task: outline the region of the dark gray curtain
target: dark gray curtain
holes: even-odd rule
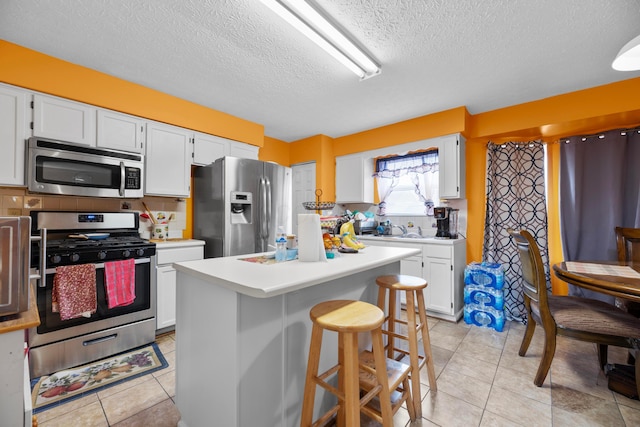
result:
[[[561,232],[564,260],[571,261],[594,261],[617,260],[614,227],[619,226],[640,228],[640,134],[637,130],[614,130],[591,136],[577,136],[561,141],[560,162],[560,187],[559,191]],[[569,284],[569,294],[583,296],[613,303],[614,298],[600,293],[586,290]]]
[[[483,253],[483,261],[502,264],[504,271],[504,289],[505,315],[507,319],[526,323],[527,312],[524,303],[520,260],[515,246],[506,230],[512,228],[517,230],[525,229],[533,235],[540,249],[544,265],[548,289],[550,289],[548,252],[548,235],[545,184],[545,152],[543,144],[537,140],[525,143],[511,142],[499,145],[489,142],[487,149],[487,190]]]

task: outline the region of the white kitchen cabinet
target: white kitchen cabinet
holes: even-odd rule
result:
[[[199,132],[195,132],[194,135],[193,158],[192,164],[199,166],[205,166],[230,153],[230,140],[220,137]]]
[[[423,254],[412,256],[401,260],[401,274],[419,277],[423,277]]]
[[[33,94],[33,136],[48,138],[91,146],[96,146],[96,108],[87,104],[80,103],[56,97],[40,94]]]
[[[373,159],[357,155],[350,155],[336,157],[336,187],[335,191],[337,203],[373,203],[374,199],[373,190]]]
[[[258,160],[259,147],[239,142],[218,136],[196,132],[194,135],[194,142],[193,165],[205,166],[213,162],[219,158],[227,155],[235,157]]]
[[[457,321],[461,317],[464,303],[463,299],[464,281],[464,269],[466,265],[466,249],[465,240],[451,240],[452,245],[430,244],[424,244],[423,251],[424,277],[428,284],[425,294],[425,305],[427,310],[431,315],[449,320]]]
[[[190,186],[192,151],[192,146],[191,142],[192,132],[187,129],[156,122],[147,122],[145,156],[145,195],[190,197]]]
[[[156,288],[157,292],[156,317],[156,329],[160,330],[173,327],[176,321],[176,272],[171,263],[194,260],[203,259],[204,255],[204,242],[197,240],[180,241],[163,243],[156,244]]]
[[[229,155],[236,157],[258,160],[259,151],[259,147],[248,144],[242,143],[235,141],[231,141],[229,148]]]
[[[0,185],[25,185],[25,179],[24,172],[25,162],[26,140],[29,136],[28,127],[28,106],[29,92],[12,86],[0,84],[0,153]]]
[[[97,138],[96,142],[98,147],[109,148],[129,152],[142,153],[144,148],[145,134],[146,130],[145,125],[146,121],[141,118],[105,109],[97,109]]]
[[[455,134],[444,137],[439,140],[438,153],[439,168],[440,172],[439,181],[440,199],[458,199],[465,198],[465,182],[466,176],[464,139],[460,134]]]

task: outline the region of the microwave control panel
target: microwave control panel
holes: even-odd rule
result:
[[[141,189],[141,169],[137,168],[129,167],[125,167],[125,189]]]

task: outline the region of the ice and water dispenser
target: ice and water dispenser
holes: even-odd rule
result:
[[[252,224],[252,192],[240,192],[232,191],[230,203],[231,215],[230,220],[231,224]]]

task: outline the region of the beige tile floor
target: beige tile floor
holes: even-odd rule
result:
[[[532,381],[540,359],[543,340],[542,330],[537,330],[527,356],[523,358],[517,354],[525,327],[518,323],[508,322],[503,332],[469,326],[461,322],[457,324],[428,318],[438,385],[438,392],[429,390],[426,372],[422,372],[422,418],[411,423],[406,410],[402,409],[394,416],[394,426],[555,426],[640,426],[640,401],[631,400],[608,390],[606,379],[598,367],[595,345],[560,337],[552,367],[543,387],[537,388]],[[38,414],[39,427],[68,426],[176,426],[180,416],[175,406],[174,365],[175,343],[173,333],[159,337],[157,341],[170,365],[168,368]],[[612,363],[626,363],[626,352],[622,349],[610,348],[608,360]]]

